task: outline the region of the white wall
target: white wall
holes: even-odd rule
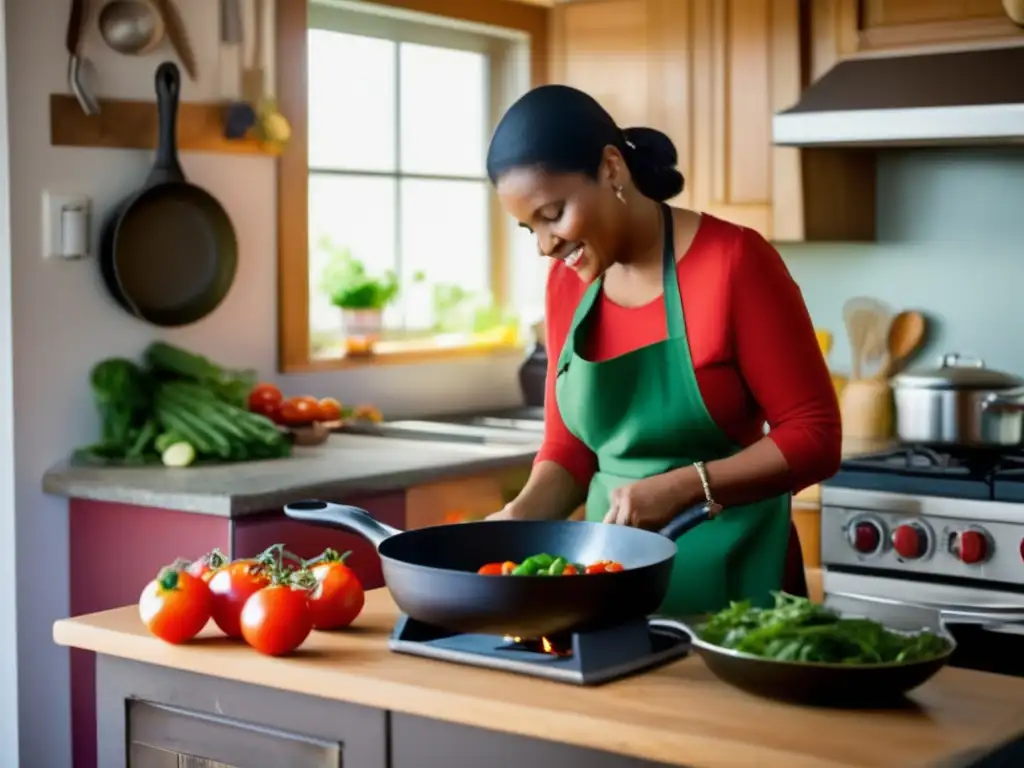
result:
[[[18,768],[18,729],[16,597],[15,562],[14,467],[11,311],[11,260],[9,207],[8,120],[6,45],[4,32],[6,25],[4,9],[0,4],[0,768]]]
[[[74,446],[94,440],[96,424],[86,378],[92,363],[106,355],[135,354],[159,331],[132,319],[115,306],[103,289],[95,263],[58,263],[42,260],[40,228],[41,194],[46,189],[63,189],[90,194],[101,213],[143,181],[151,158],[149,152],[60,148],[49,146],[48,94],[66,91],[63,43],[68,0],[7,0],[7,53],[10,148],[14,389],[14,438],[16,506],[18,702],[22,718],[16,723],[10,712],[14,679],[9,663],[12,601],[9,557],[10,519],[0,498],[0,749],[12,765],[53,768],[70,765],[68,656],[51,641],[52,621],[68,614],[66,501],[41,494],[41,474]],[[275,166],[270,159],[192,154],[182,158],[186,175],[218,196],[237,226],[241,255],[237,280],[227,300],[215,314],[192,327],[159,334],[230,364],[255,366],[271,375],[276,361]],[[517,404],[516,362],[479,360],[455,365],[375,368],[283,380],[287,390],[313,389],[348,401],[371,400],[393,414]],[[99,96],[151,98],[154,66],[170,54],[165,47],[148,57],[129,59],[111,53],[91,31],[84,49],[97,68]],[[217,98],[217,4],[211,0],[178,0],[199,58],[200,83],[184,82],[183,98],[197,100]],[[6,315],[0,323],[0,463],[7,467],[4,439],[5,419]],[[21,755],[12,757],[6,732],[20,726]],[[6,275],[5,220],[0,217],[0,274]],[[6,276],[0,277],[0,308],[5,304]],[[0,493],[10,487],[0,475]]]

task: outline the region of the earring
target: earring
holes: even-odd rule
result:
[[[624,188],[622,185],[615,185],[614,188],[615,194],[618,199],[624,206],[627,202],[623,192]]]

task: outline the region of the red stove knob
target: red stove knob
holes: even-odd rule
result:
[[[983,532],[975,530],[965,530],[954,535],[953,540],[952,553],[962,562],[969,565],[981,563],[988,559],[989,553],[989,543],[988,538]]]
[[[849,527],[848,537],[851,544],[856,551],[862,554],[873,554],[879,550],[882,540],[882,531],[876,523],[868,521],[860,521]]]
[[[901,558],[909,560],[921,558],[927,552],[927,535],[921,527],[912,523],[908,523],[897,526],[892,533],[891,541],[894,549]]]

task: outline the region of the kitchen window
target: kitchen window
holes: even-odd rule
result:
[[[305,113],[305,260],[290,256],[298,239],[293,216],[300,210],[289,197],[298,180],[291,145],[281,160],[281,354],[283,370],[304,370],[490,353],[518,345],[521,310],[535,307],[542,294],[543,270],[531,240],[502,213],[484,172],[488,136],[504,109],[530,85],[532,40],[521,30],[450,19],[365,3],[311,3],[305,11],[304,47]],[[369,294],[393,284],[398,292],[383,310],[383,329],[359,327],[367,315],[350,309],[377,303],[352,290],[354,269],[373,279]],[[296,37],[294,5],[278,2],[280,82],[299,74],[284,61],[289,40]],[[378,337],[369,356],[358,355],[354,341],[364,332]],[[304,260],[305,286],[299,286],[296,271]],[[546,11],[526,6],[530,18]]]

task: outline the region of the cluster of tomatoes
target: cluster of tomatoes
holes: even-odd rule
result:
[[[305,561],[276,544],[254,558],[228,561],[218,549],[195,561],[178,561],[162,570],[143,590],[139,603],[140,617],[151,633],[166,642],[177,644],[189,641],[203,629],[211,618],[227,637],[242,639],[259,652],[273,656],[285,655],[297,649],[313,630],[332,630],[347,627],[362,611],[365,600],[363,587],[354,573],[345,563],[346,556],[329,549],[313,560]]]
[[[336,422],[349,417],[359,420],[380,421],[380,413],[372,406],[364,405],[349,409],[345,408],[334,398],[328,397],[319,399],[311,396],[301,396],[285,398],[277,387],[268,383],[262,383],[253,388],[248,398],[248,407],[250,411],[264,415],[282,426],[293,427],[305,426],[317,422]]]

